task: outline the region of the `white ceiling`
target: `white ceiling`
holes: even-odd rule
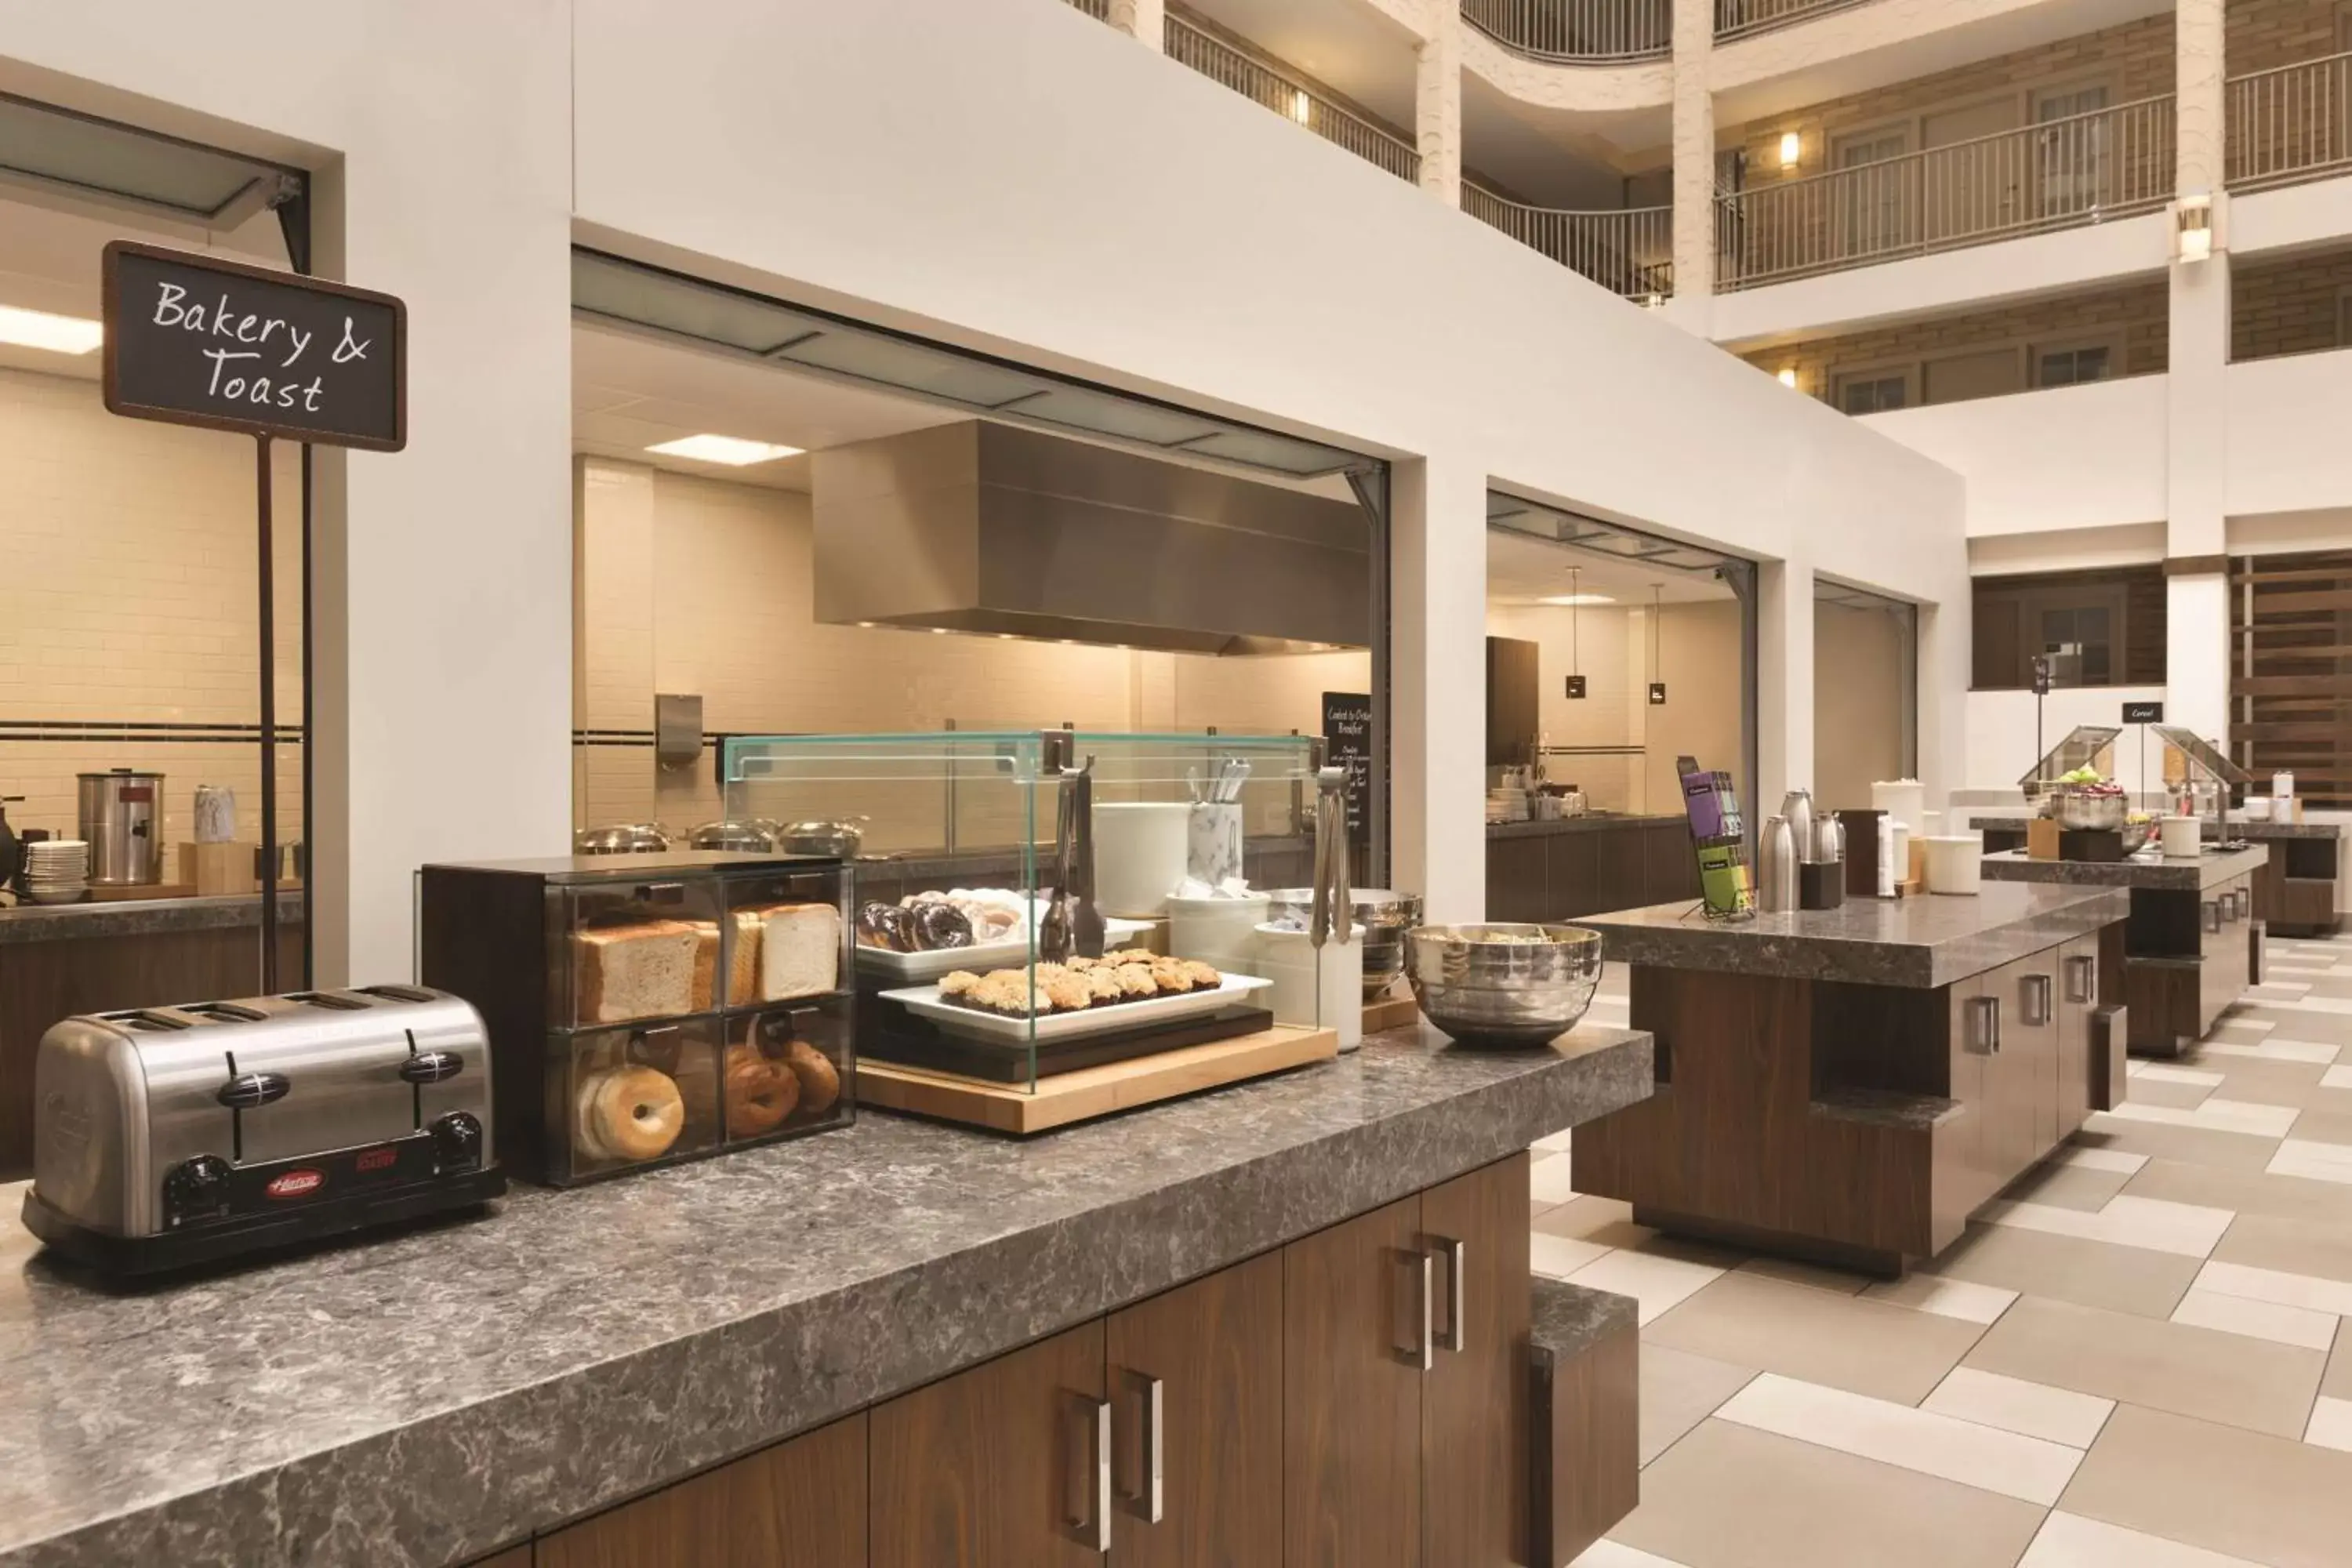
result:
[[[1409,34],[1361,0],[1188,0],[1189,7],[1410,133],[1415,121],[1416,43]]]
[[[0,181],[0,304],[93,320],[100,315],[100,255],[109,239],[128,238],[191,249],[210,250],[262,265],[284,268],[288,263],[275,215],[261,212],[235,230],[211,233],[196,226],[129,221],[97,202],[37,193]],[[100,375],[100,353],[68,354],[0,344],[0,366],[93,380]]]
[[[1462,73],[1464,160],[1467,171],[1485,174],[1536,205],[1585,209],[1622,205],[1623,174],[1643,173],[1666,162],[1671,136],[1671,110],[1666,105],[1619,112],[1574,111],[1540,107],[1513,97],[1473,71]]]
[[[1654,584],[1661,601],[1669,604],[1727,601],[1733,597],[1729,589],[1712,576],[1653,566],[1642,567],[1596,552],[1542,540],[1503,528],[1486,531],[1488,602],[1527,604],[1574,590],[1588,594],[1607,594],[1622,606],[1649,604]]]

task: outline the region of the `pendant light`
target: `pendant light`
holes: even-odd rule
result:
[[[1653,706],[1664,706],[1666,701],[1666,686],[1663,679],[1660,626],[1662,609],[1661,584],[1653,584],[1652,648],[1651,672],[1653,679],[1649,686],[1649,703]]]
[[[1571,671],[1567,678],[1566,695],[1569,700],[1583,700],[1587,693],[1586,679],[1580,674],[1580,606],[1582,596],[1580,591],[1580,568],[1570,567],[1571,589],[1570,599],[1571,616]]]

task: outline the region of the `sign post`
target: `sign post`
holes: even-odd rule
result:
[[[249,435],[256,438],[258,571],[260,800],[262,844],[261,987],[266,994],[278,991],[274,572],[271,452],[272,438],[394,452],[405,447],[405,306],[394,297],[192,252],[116,239],[102,250],[103,399],[110,413]]]

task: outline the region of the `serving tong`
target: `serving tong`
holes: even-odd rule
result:
[[[1090,754],[1082,768],[1061,767],[1056,816],[1055,891],[1045,910],[1038,929],[1038,954],[1042,962],[1065,963],[1073,955],[1099,959],[1106,946],[1107,925],[1096,901],[1096,861],[1092,828],[1092,775],[1096,759]]]
[[[1339,923],[1342,946],[1352,937],[1352,896],[1349,879],[1349,847],[1347,828],[1347,767],[1334,765],[1318,769],[1312,896],[1307,933],[1311,948],[1320,950],[1330,937],[1336,918]]]

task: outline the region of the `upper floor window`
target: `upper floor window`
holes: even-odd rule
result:
[[[1835,390],[1838,405],[1847,415],[1864,415],[1901,409],[1909,405],[1907,373],[1901,371],[1842,374],[1837,378]]]
[[[2108,379],[2114,373],[2114,355],[2110,345],[2097,344],[2039,350],[2036,353],[2036,385],[2046,388],[2067,386]]]

